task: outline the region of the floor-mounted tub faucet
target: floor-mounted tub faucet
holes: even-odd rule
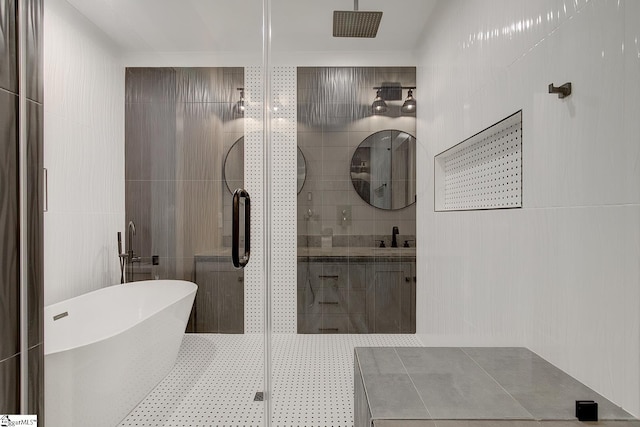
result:
[[[129,260],[132,260],[134,255],[133,244],[133,236],[135,236],[136,232],[135,224],[131,219],[128,224],[128,237],[127,242],[129,246],[128,254]]]
[[[128,237],[127,242],[129,249],[126,254],[126,259],[128,268],[127,275],[127,281],[133,281],[133,263],[140,262],[140,257],[135,254],[133,242],[133,238],[136,234],[136,230],[135,223],[131,220],[128,224]]]

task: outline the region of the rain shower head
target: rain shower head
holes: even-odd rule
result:
[[[354,0],[354,11],[334,11],[333,16],[333,37],[375,38],[379,27],[383,12],[377,11],[358,11],[358,0]]]

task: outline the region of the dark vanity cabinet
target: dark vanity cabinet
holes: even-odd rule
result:
[[[366,313],[366,264],[359,263],[313,262],[298,262],[298,333],[363,333],[367,332]]]
[[[368,329],[370,333],[415,333],[415,263],[397,262],[372,263],[368,267],[369,277],[366,297]]]
[[[309,261],[304,258],[298,262],[297,290],[298,324],[298,333],[415,333],[415,261],[402,259],[397,262],[376,262],[374,258],[355,261],[315,258]]]
[[[233,268],[229,256],[197,256],[195,264],[195,281],[198,286],[191,321],[191,331],[199,333],[244,333],[244,271]]]

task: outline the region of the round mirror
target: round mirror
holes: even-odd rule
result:
[[[415,137],[405,132],[397,130],[384,130],[368,136],[356,149],[351,161],[350,173],[354,188],[361,198],[369,204],[380,209],[396,210],[404,208],[414,203],[416,195],[416,144]]]
[[[229,150],[225,159],[223,171],[224,177],[228,189],[232,194],[235,189],[244,187],[244,137],[240,137]],[[306,161],[299,147],[297,147],[297,194],[301,191],[306,178]]]

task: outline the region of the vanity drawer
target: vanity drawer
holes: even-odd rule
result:
[[[298,314],[298,333],[309,334],[314,334],[321,333],[320,330],[322,327],[322,314],[312,314],[307,313],[303,314]]]
[[[349,333],[350,329],[350,324],[349,315],[343,314],[302,314],[298,316],[298,333],[316,334]]]
[[[348,303],[347,298],[348,292],[346,289],[328,288],[320,289],[317,295],[317,302],[320,312],[326,314],[346,314],[348,311]]]
[[[349,333],[349,316],[345,314],[346,315],[323,315],[322,320],[322,326],[318,333],[323,333],[327,334],[336,333]]]
[[[325,313],[326,314],[346,314],[349,309],[348,292],[346,289],[332,288],[325,288],[315,289],[314,293],[308,288],[298,288],[298,313],[317,314]]]
[[[339,288],[347,288],[349,283],[348,270],[348,264],[311,263],[309,269],[311,282],[314,286],[318,286],[324,288],[328,287]]]
[[[330,287],[360,289],[366,289],[366,268],[365,264],[359,263],[314,263],[308,264],[311,283],[323,287]],[[306,280],[307,265],[304,263],[299,263],[298,268],[298,287],[304,286]]]

